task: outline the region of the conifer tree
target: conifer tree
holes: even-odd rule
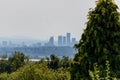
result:
[[[78,50],[74,57],[73,61],[71,65],[71,80],[90,80],[89,74],[89,70],[93,70],[94,63],[97,63],[99,66],[100,70],[105,70],[105,64],[106,60],[109,60],[111,66],[109,67],[112,69],[110,69],[112,73],[111,72],[111,76],[117,75],[117,77],[120,77],[120,24],[119,17],[120,15],[118,11],[118,7],[115,3],[114,0],[98,0],[96,3],[96,7],[93,9],[89,11],[88,16],[88,20],[86,24],[87,25],[85,30],[84,31],[78,44],[75,45],[75,48]],[[104,72],[102,72],[101,75],[104,76]]]

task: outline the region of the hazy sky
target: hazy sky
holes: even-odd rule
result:
[[[0,0],[0,37],[27,37],[35,39],[40,39],[42,40],[49,39],[50,36],[54,36],[57,38],[58,35],[66,35],[66,32],[70,32],[72,35],[72,36],[77,38],[77,40],[79,40],[84,28],[85,28],[85,23],[86,21],[89,8],[94,7],[95,5],[95,1],[97,0]],[[118,6],[120,7],[120,0],[114,0],[116,1]]]

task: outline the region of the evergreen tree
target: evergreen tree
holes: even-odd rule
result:
[[[118,7],[113,0],[98,0],[96,3],[96,7],[90,11],[89,12],[87,26],[82,35],[80,40],[78,44],[75,45],[75,47],[78,51],[75,55],[73,61],[71,65],[71,80],[90,80],[89,74],[89,70],[93,70],[94,63],[96,63],[101,66],[99,66],[100,70],[102,70],[104,71],[105,67],[105,61],[108,60],[109,60],[111,67],[111,72],[112,72],[111,76],[117,75],[117,77],[120,77],[120,24],[119,17],[120,15],[118,11],[117,12]],[[102,71],[101,75],[104,76],[104,72],[103,73]]]

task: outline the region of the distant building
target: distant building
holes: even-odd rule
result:
[[[7,41],[2,41],[2,47],[7,47],[8,44]]]
[[[50,37],[49,41],[47,42],[49,43],[45,43],[44,46],[54,46],[54,37]]]
[[[67,33],[66,38],[67,36],[67,46],[70,46],[71,41],[70,40],[70,33]]]
[[[76,38],[72,38],[71,46],[74,46],[76,42]]]
[[[62,40],[63,37],[62,36],[58,36],[58,46],[62,46],[63,44],[63,38]]]
[[[54,37],[50,37],[49,41],[43,45],[46,46],[70,46],[70,47],[74,45],[76,42],[76,38],[72,38],[71,40],[71,33],[66,33],[66,36],[59,35],[58,37],[57,44],[56,43],[54,40]]]
[[[8,46],[11,47],[19,47],[19,46],[11,41],[9,41]]]
[[[27,47],[26,43],[24,42],[22,42],[21,46],[23,47]]]
[[[41,43],[39,41],[38,43],[32,44],[32,47],[41,47]]]
[[[66,46],[67,43],[66,38],[67,37],[63,36],[63,46]]]
[[[49,46],[54,46],[54,37],[50,37],[48,44],[49,42]]]

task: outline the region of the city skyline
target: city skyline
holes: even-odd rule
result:
[[[66,32],[70,32],[72,35],[72,36],[76,37],[77,41],[80,40],[81,34],[82,34],[84,29],[86,28],[87,16],[89,9],[90,8],[94,8],[95,6],[95,2],[96,0],[57,0],[16,0],[1,0],[0,3],[0,25],[0,37],[9,37],[20,38],[18,37],[26,38],[30,38],[40,40],[48,40],[49,38],[49,36],[54,36],[57,40],[57,35],[62,34],[63,36]],[[116,3],[119,7],[120,8],[120,0],[115,0]],[[120,9],[118,10],[120,11]]]
[[[70,35],[72,34],[71,33],[67,33],[64,35],[59,35],[58,34],[57,39],[56,41],[54,36],[50,36],[49,39],[45,41],[41,41],[37,40],[38,41],[34,40],[33,41],[31,40],[32,41],[28,40],[24,40],[24,39],[21,41],[22,40],[18,41],[14,39],[6,39],[0,40],[0,46],[3,47],[26,47],[24,46],[29,47],[33,47],[48,46],[72,46],[77,42],[75,37]]]

